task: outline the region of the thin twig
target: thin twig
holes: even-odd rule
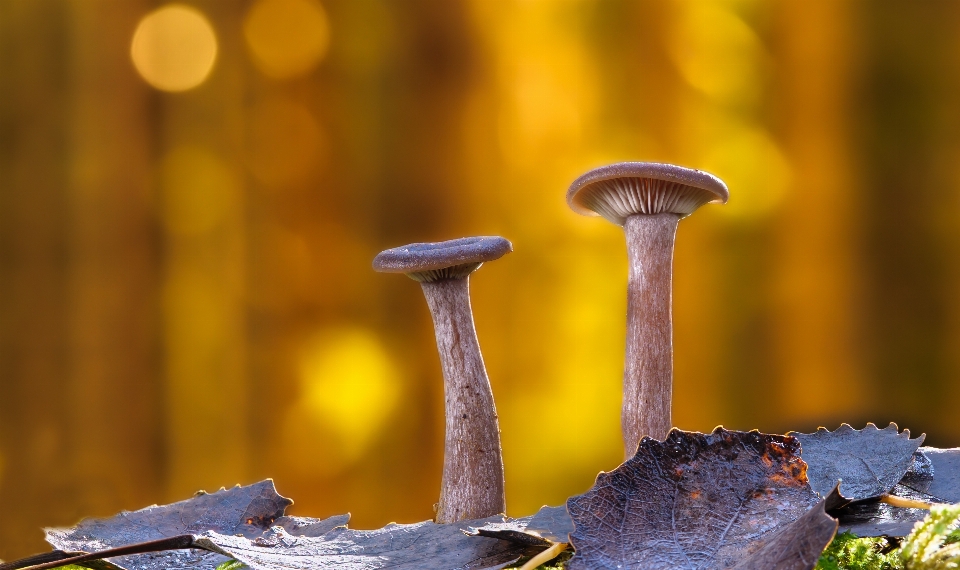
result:
[[[548,548],[535,556],[525,563],[519,570],[532,570],[540,565],[557,557],[560,553],[568,548],[569,544],[567,543],[555,543]]]
[[[922,509],[929,510],[938,503],[929,502],[905,498],[889,494],[885,494],[880,497],[879,501],[896,507]]]

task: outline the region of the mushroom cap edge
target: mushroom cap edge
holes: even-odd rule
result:
[[[513,250],[511,242],[501,236],[476,236],[438,242],[413,243],[381,251],[373,260],[373,269],[378,272],[391,273],[411,273],[436,270],[454,266],[472,263],[482,263],[498,259]]]

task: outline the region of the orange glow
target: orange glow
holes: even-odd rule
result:
[[[321,5],[314,0],[259,0],[250,8],[244,23],[244,35],[255,64],[267,76],[283,79],[303,75],[315,68],[324,56],[328,48],[330,32],[326,14]]]
[[[301,181],[315,169],[324,157],[324,142],[319,126],[310,112],[302,106],[287,100],[277,98],[265,101],[256,107],[253,111],[249,127],[249,163],[252,173],[263,183],[272,187],[282,186],[292,182]]]
[[[133,62],[141,76],[155,88],[166,91],[177,92],[192,89],[203,83],[212,70],[217,54],[217,41],[212,27],[204,15],[194,8],[177,4],[171,4],[158,9],[143,17],[137,27],[132,40],[130,51]]]

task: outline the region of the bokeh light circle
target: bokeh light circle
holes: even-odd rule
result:
[[[329,28],[326,14],[322,6],[314,0],[258,0],[249,11],[244,22],[244,34],[255,65],[267,76],[280,79],[295,77],[311,71],[325,55],[329,44]]]
[[[204,15],[194,8],[178,4],[169,4],[151,12],[141,19],[134,34],[131,45],[131,57],[138,72],[149,84],[158,89],[171,92],[185,91],[201,84],[209,75],[214,65],[218,49],[216,36],[211,25]]]

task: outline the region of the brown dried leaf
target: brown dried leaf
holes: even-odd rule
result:
[[[200,534],[209,530],[252,537],[256,537],[272,525],[285,523],[280,518],[292,501],[277,494],[272,480],[266,480],[255,484],[207,494],[200,494],[190,499],[163,506],[153,506],[133,512],[123,512],[108,519],[86,519],[73,528],[57,529],[46,529],[46,540],[56,548],[65,551],[94,552],[120,546],[186,534]],[[211,570],[227,559],[220,555],[203,551],[190,549],[121,557],[111,561],[124,568],[142,570],[164,570],[168,568]],[[340,517],[327,526],[327,530],[338,524],[346,524]]]
[[[801,456],[808,465],[807,475],[811,486],[820,496],[825,496],[842,480],[840,491],[844,496],[854,500],[863,500],[879,496],[890,491],[903,477],[912,464],[913,455],[924,439],[924,434],[912,440],[908,429],[900,433],[897,425],[893,423],[881,430],[869,422],[863,430],[855,430],[847,423],[832,432],[822,428],[811,434],[791,432],[786,435],[796,437],[801,443]]]
[[[568,499],[567,507],[576,527],[570,537],[576,553],[569,563],[570,570],[610,568],[629,569],[726,569],[741,561],[787,524],[798,519],[819,501],[805,480],[806,466],[799,456],[799,442],[792,437],[729,431],[718,428],[711,435],[672,430],[665,442],[644,438],[636,455],[612,472],[600,474],[594,487],[588,493]]]

